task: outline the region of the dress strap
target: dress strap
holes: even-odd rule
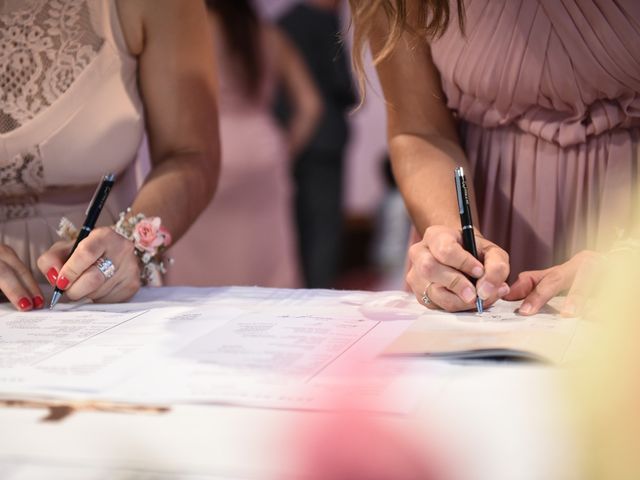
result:
[[[119,14],[117,0],[90,0],[96,9],[96,20],[100,25],[100,29],[106,41],[119,53],[120,57],[131,62],[135,62],[135,57],[130,53],[122,27],[121,18]]]

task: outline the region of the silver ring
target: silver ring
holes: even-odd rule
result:
[[[427,306],[432,303],[432,300],[429,298],[428,293],[428,289],[433,283],[434,282],[429,282],[426,286],[423,292],[421,300],[422,300],[423,305]]]
[[[116,270],[115,266],[111,260],[104,257],[100,257],[96,262],[96,266],[105,277],[106,279],[110,279],[114,275]]]

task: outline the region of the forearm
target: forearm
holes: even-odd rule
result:
[[[148,216],[158,216],[162,219],[162,223],[171,233],[173,242],[177,241],[187,230],[211,200],[216,189],[219,173],[218,163],[213,157],[213,153],[185,152],[171,155],[157,164],[152,170],[138,194],[132,206],[133,213],[142,213]]]
[[[390,153],[395,177],[414,224],[421,236],[430,225],[445,225],[456,229],[460,229],[460,224],[453,173],[456,166],[463,166],[471,185],[472,180],[464,152],[458,143],[438,135],[421,136],[408,134],[393,135],[389,142]],[[475,225],[479,220],[473,191],[471,199]]]

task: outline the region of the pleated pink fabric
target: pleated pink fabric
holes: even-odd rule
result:
[[[640,0],[467,0],[464,35],[454,20],[443,37],[432,43],[433,59],[440,72],[449,107],[454,110],[461,121],[462,140],[473,171],[482,232],[510,253],[513,278],[520,271],[545,268],[566,260],[582,249],[605,249],[620,231],[627,231],[637,214],[631,207],[639,185],[640,95]]]

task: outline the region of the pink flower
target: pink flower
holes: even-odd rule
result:
[[[170,246],[172,242],[172,238],[170,232],[165,227],[161,226],[160,225],[159,230],[160,233],[163,237],[163,245],[164,247],[168,247]]]
[[[145,218],[139,221],[135,226],[133,234],[134,245],[139,249],[150,253],[153,255],[157,253],[158,248],[165,245],[165,235],[161,230],[161,219],[158,217],[154,217],[150,218]]]

